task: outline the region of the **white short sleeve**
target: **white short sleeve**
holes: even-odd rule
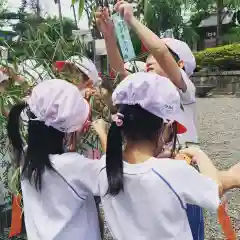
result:
[[[189,78],[185,72],[185,71],[180,68],[181,73],[183,81],[185,82],[187,88],[185,92],[179,89],[179,93],[181,98],[181,102],[184,104],[191,104],[196,102],[196,96],[195,98],[196,90],[196,89],[193,83]]]
[[[211,212],[215,212],[220,204],[219,193],[219,187],[215,181],[201,174],[195,169],[184,161],[179,161],[178,170],[178,176],[175,183],[178,189],[178,192],[182,200],[186,203],[197,205],[210,211]]]
[[[86,158],[84,156],[77,153],[67,153],[60,155],[53,155],[51,159],[53,162],[56,169],[68,182],[74,189],[76,191],[82,195],[86,196],[90,193],[96,196],[99,196],[98,180],[98,176],[103,166],[103,161],[99,160],[94,160]]]

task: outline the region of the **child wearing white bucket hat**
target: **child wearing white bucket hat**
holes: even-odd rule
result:
[[[171,80],[178,90],[184,110],[185,119],[185,123],[187,130],[185,134],[178,135],[179,144],[183,145],[187,142],[192,142],[197,143],[198,141],[196,126],[196,108],[195,87],[189,78],[193,72],[196,64],[193,54],[187,44],[175,39],[161,39],[133,16],[133,10],[132,5],[124,1],[119,1],[115,6],[115,10],[120,14],[130,27],[138,36],[145,47],[149,50],[150,54],[146,62],[146,72],[154,72]],[[97,22],[100,29],[103,32],[111,67],[124,79],[129,73],[124,66],[124,63],[119,52],[116,41],[116,38],[114,34],[114,28],[107,9],[106,8],[96,13]],[[204,219],[203,212],[199,208],[196,210],[195,206],[189,206],[189,220],[193,234],[194,240],[204,240]]]
[[[145,70],[149,72],[154,72],[170,79],[178,89],[181,97],[181,101],[185,110],[186,124],[188,130],[185,134],[179,135],[180,144],[185,144],[185,142],[198,142],[195,120],[196,117],[195,110],[196,101],[195,96],[195,87],[189,78],[193,72],[196,66],[195,59],[190,49],[186,43],[175,39],[161,39],[133,16],[133,9],[132,5],[124,1],[119,1],[115,6],[115,10],[120,14],[130,27],[138,36],[146,48],[150,51],[150,56],[147,58]],[[118,49],[114,32],[114,27],[109,15],[107,7],[96,13],[96,17],[99,28],[103,32],[106,44],[108,56],[109,58],[111,67],[124,79],[129,73],[126,68],[126,63],[125,66]]]
[[[98,71],[94,63],[89,58],[82,56],[71,56],[68,60],[64,61],[56,61],[55,65],[60,74],[61,78],[65,79],[71,82],[76,85],[79,89],[82,95],[88,100],[91,96],[95,96],[98,98],[102,98],[105,103],[111,108],[112,106],[111,101],[111,97],[112,89],[103,85],[102,79],[99,75]]]
[[[99,190],[107,222],[114,239],[136,239],[193,240],[186,212],[186,207],[188,203],[196,204],[211,211],[216,211],[220,201],[219,196],[221,185],[215,168],[205,154],[198,149],[194,149],[196,156],[200,156],[202,162],[201,166],[202,175],[184,161],[172,161],[168,158],[159,160],[156,156],[163,151],[163,146],[170,141],[175,145],[176,135],[186,132],[184,124],[184,115],[180,106],[181,102],[179,94],[173,83],[166,78],[153,73],[137,73],[130,75],[117,86],[112,96],[113,103],[117,106],[118,112],[114,117],[108,133],[106,156],[102,156],[106,161],[106,168],[102,169],[99,176]],[[124,149],[122,149],[123,136],[125,144]]]
[[[95,65],[89,58],[83,56],[81,57],[77,56],[73,56],[71,57],[65,61],[57,61],[55,65],[58,71],[64,74],[65,73],[69,73],[74,76],[70,76],[72,82],[76,85],[77,85],[83,96],[84,96],[87,89],[91,89],[93,87],[98,87],[102,84],[102,80],[99,76],[98,70],[97,69]]]
[[[23,197],[26,230],[28,239],[56,239],[60,240],[71,239],[101,240],[97,212],[93,194],[95,192],[96,170],[99,166],[100,162],[87,159],[76,153],[64,153],[64,141],[66,134],[70,134],[84,129],[87,124],[90,110],[87,102],[79,93],[78,88],[72,84],[60,79],[46,80],[34,87],[26,103],[19,103],[12,108],[9,114],[7,129],[9,138],[16,154],[15,159],[17,165],[21,167],[21,185]],[[23,143],[19,129],[19,117],[23,109],[27,108],[28,118],[28,129],[27,148],[25,153],[23,153]]]
[[[196,66],[195,58],[192,53],[189,47],[186,43],[176,39],[170,38],[164,38],[160,40],[168,47],[169,51],[179,67],[180,73],[181,82],[175,84],[179,90],[179,92],[181,99],[181,103],[183,104],[186,124],[188,131],[184,134],[178,136],[179,140],[179,143],[184,145],[187,141],[188,142],[198,143],[198,140],[196,126],[196,99],[195,95],[196,89],[189,77],[192,75]],[[161,63],[156,60],[153,54],[148,57],[146,62],[147,66],[147,72],[155,72],[161,75],[165,75],[169,76],[165,69],[164,71]]]

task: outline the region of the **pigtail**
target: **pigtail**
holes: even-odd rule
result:
[[[123,191],[123,171],[122,150],[122,136],[120,126],[117,126],[117,123],[113,121],[110,127],[108,134],[107,140],[106,161],[106,169],[108,181],[108,189],[107,194],[110,194],[111,196],[115,196],[121,191]]]
[[[23,103],[19,103],[13,106],[10,112],[8,117],[7,128],[8,137],[13,147],[15,161],[18,167],[20,164],[20,163],[23,151],[23,141],[20,132],[20,125],[19,120],[21,112],[22,112],[27,105],[25,102],[21,102]]]

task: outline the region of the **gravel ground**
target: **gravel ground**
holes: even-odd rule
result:
[[[217,98],[212,98],[198,99],[197,105],[198,119],[198,130],[202,148],[210,155],[213,161],[219,169],[226,169],[236,163],[240,160],[240,99],[228,97],[219,97]],[[217,240],[224,239],[223,237],[215,216],[206,212],[206,219],[205,223],[206,231],[205,239],[210,240],[215,239]],[[236,190],[231,193],[231,198],[229,204],[229,212],[231,216],[240,219],[240,190]]]
[[[198,132],[202,148],[210,155],[213,161],[219,169],[226,169],[235,163],[240,159],[240,99],[228,97],[216,97],[214,98],[208,98],[198,99],[197,103],[198,123]],[[205,231],[205,240],[219,240],[224,239],[221,233],[221,229],[217,223],[216,215],[210,214],[206,212]],[[231,198],[229,206],[229,211],[232,216],[240,219],[240,191],[236,190],[231,193]],[[113,239],[107,229],[105,229],[105,240],[111,240]]]

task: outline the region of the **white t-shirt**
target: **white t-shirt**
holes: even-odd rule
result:
[[[202,175],[184,161],[173,161],[169,159],[160,159],[152,158],[147,161],[140,164],[129,164],[124,161],[124,192],[120,192],[117,196],[113,197],[106,195],[108,186],[105,168],[101,171],[99,178],[99,187],[106,220],[113,237],[119,240],[153,240],[157,239],[170,240],[192,240],[192,236],[186,212],[186,203],[195,204],[212,211],[216,211],[220,202],[218,194],[218,186],[213,180]]]
[[[180,144],[184,144],[186,142],[192,142],[196,143],[198,142],[198,138],[196,126],[196,96],[195,98],[196,89],[194,85],[187,75],[184,70],[180,69],[182,76],[182,78],[186,84],[187,88],[186,92],[181,92],[183,91],[179,90],[180,98],[184,108],[185,123],[186,129],[187,127],[187,132],[183,134],[179,134],[178,137]]]
[[[97,185],[97,175],[99,172],[99,162],[84,158],[83,156],[76,153],[66,153],[61,155],[51,155],[50,158],[54,167],[61,176],[52,171],[46,170],[42,177],[42,188],[41,192],[36,191],[34,184],[32,186],[28,180],[23,180],[21,183],[23,195],[25,222],[28,240],[101,240],[100,234],[98,218],[96,206],[93,195],[94,189]]]

